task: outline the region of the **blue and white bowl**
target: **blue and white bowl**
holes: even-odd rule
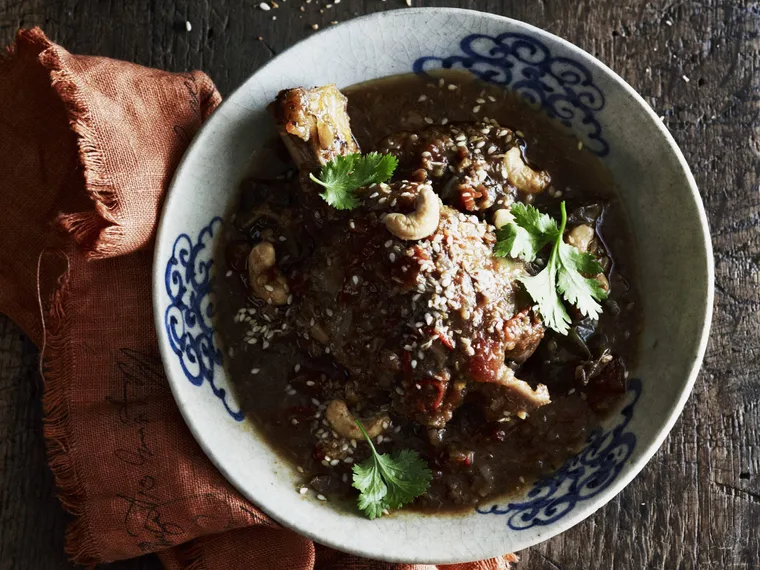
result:
[[[476,560],[523,549],[568,529],[604,505],[632,480],[663,442],[687,400],[703,358],[712,313],[713,261],[706,216],[692,175],[673,138],[644,100],[614,72],[585,52],[558,37],[521,22],[474,11],[431,8],[382,12],[332,27],[294,46],[258,71],[221,105],[196,137],[176,173],[161,220],[155,252],[154,307],[161,351],[172,391],[190,429],[211,460],[240,492],[284,525],[323,544],[368,557],[393,561],[448,563]],[[521,496],[498,501],[459,515],[435,516],[403,511],[372,521],[295,492],[299,475],[252,431],[229,387],[212,324],[213,304],[214,246],[222,215],[237,192],[254,150],[275,134],[265,108],[281,88],[335,83],[341,87],[383,76],[443,68],[465,68],[486,80],[516,91],[568,127],[613,173],[637,241],[645,318],[638,364],[632,370],[627,403],[590,438],[585,448],[551,477],[539,482]]]

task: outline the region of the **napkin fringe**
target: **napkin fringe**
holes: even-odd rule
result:
[[[119,249],[118,244],[122,243],[126,232],[111,213],[117,207],[117,195],[113,188],[113,180],[106,174],[107,167],[99,135],[95,126],[95,121],[83,95],[85,88],[68,68],[64,58],[67,53],[61,47],[47,43],[49,47],[40,53],[39,58],[40,63],[50,74],[52,86],[64,104],[70,126],[77,136],[77,145],[81,163],[84,170],[85,188],[95,206],[96,211],[70,214],[62,214],[57,217],[56,224],[72,238],[86,253],[89,259],[100,259],[118,255]]]
[[[70,333],[72,329],[66,309],[68,298],[68,272],[59,278],[56,292],[52,296],[48,316],[43,358],[45,389],[43,399],[43,425],[48,461],[54,477],[59,499],[65,510],[75,517],[66,530],[65,551],[72,561],[78,564],[93,566],[98,560],[98,554],[94,546],[95,541],[85,517],[85,491],[71,454],[76,442],[72,440],[71,415],[67,403],[71,401],[68,391],[71,385],[70,374],[73,365]]]

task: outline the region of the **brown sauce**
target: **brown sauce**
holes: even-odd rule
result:
[[[613,180],[593,154],[579,147],[578,140],[508,92],[453,72],[432,80],[413,76],[389,78],[345,89],[352,130],[363,152],[388,149],[387,137],[403,131],[420,132],[429,128],[494,119],[518,137],[531,164],[551,174],[551,190],[528,198],[532,204],[558,218],[559,202],[566,201],[570,226],[586,222],[596,228],[599,252],[604,250],[610,293],[598,324],[570,311],[574,324],[568,337],[547,331],[534,354],[525,362],[512,365],[521,379],[546,386],[553,402],[530,412],[524,420],[512,417],[493,422],[484,417],[481,400],[465,397],[449,421],[432,436],[431,429],[398,412],[398,401],[410,396],[393,395],[394,378],[404,372],[395,355],[362,378],[358,397],[364,418],[375,412],[388,413],[391,422],[377,451],[386,453],[401,449],[416,449],[434,471],[433,483],[411,508],[438,511],[467,507],[520,489],[556,469],[580,447],[605,415],[619,404],[625,393],[625,366],[635,363],[641,319],[636,277],[636,252],[623,209],[614,192]],[[352,464],[369,456],[366,444],[341,440],[333,447],[324,447],[318,434],[331,432],[323,422],[325,403],[336,397],[344,399],[353,381],[351,367],[337,364],[332,355],[296,326],[267,325],[272,311],[307,310],[297,304],[275,309],[250,296],[245,276],[245,256],[260,239],[272,239],[294,296],[307,287],[304,267],[315,267],[315,241],[324,240],[342,249],[339,256],[356,261],[358,281],[371,284],[396,266],[373,261],[381,254],[388,235],[369,226],[359,240],[351,214],[336,214],[320,201],[304,197],[282,144],[275,140],[256,159],[251,178],[242,184],[241,198],[226,221],[221,253],[228,266],[216,276],[217,324],[225,346],[235,350],[226,365],[244,412],[267,441],[303,472],[303,483],[334,502],[354,501],[357,493],[350,485]],[[354,310],[350,334],[396,335],[402,328],[392,320],[396,303],[382,287],[356,298],[348,282],[335,306]],[[270,216],[249,226],[244,221],[251,207],[266,200]],[[277,219],[303,215],[281,236]],[[614,358],[594,376],[592,363],[607,353]],[[245,306],[257,311],[256,321],[246,320]],[[578,371],[579,365],[592,375],[588,380]],[[293,323],[300,317],[291,314],[282,322]],[[328,224],[319,225],[324,216],[334,216]],[[379,387],[366,385],[377,380]]]

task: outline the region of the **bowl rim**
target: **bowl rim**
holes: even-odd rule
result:
[[[704,270],[707,282],[704,299],[704,317],[698,343],[691,357],[691,365],[682,391],[667,411],[667,419],[661,428],[642,450],[635,460],[627,464],[612,483],[583,509],[552,524],[549,532],[539,534],[520,545],[524,549],[545,541],[567,530],[593,514],[621,492],[640,472],[660,448],[679,417],[692,391],[702,365],[708,342],[713,313],[714,291],[714,259],[708,219],[695,179],[681,150],[670,132],[644,98],[618,74],[596,57],[561,37],[526,22],[505,16],[472,9],[437,7],[415,7],[385,10],[357,17],[323,29],[300,40],[257,69],[227,96],[210,117],[201,125],[177,166],[167,191],[158,224],[154,249],[152,301],[162,363],[174,398],[185,422],[195,439],[211,462],[234,488],[269,516],[285,527],[319,543],[352,554],[395,562],[446,564],[468,562],[472,559],[455,556],[432,557],[428,556],[402,557],[376,549],[350,546],[320,534],[312,528],[294,524],[285,517],[261,507],[255,497],[250,496],[245,489],[226,468],[223,460],[214,451],[204,437],[204,430],[181,402],[179,390],[169,370],[168,360],[174,356],[165,343],[160,341],[163,324],[161,306],[162,277],[164,270],[160,263],[159,250],[171,230],[165,214],[179,197],[177,185],[188,167],[189,156],[207,132],[214,128],[214,116],[226,105],[234,105],[249,83],[261,72],[277,65],[284,55],[319,37],[373,20],[379,21],[404,15],[436,12],[467,17],[488,18],[553,41],[574,54],[590,60],[620,88],[637,103],[650,118],[674,155],[689,187],[689,192],[697,210],[706,260]],[[506,554],[492,550],[478,555],[484,557]]]

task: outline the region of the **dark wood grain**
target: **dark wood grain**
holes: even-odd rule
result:
[[[607,63],[642,94],[668,125],[693,169],[709,214],[715,250],[717,295],[712,336],[702,374],[683,413],[664,445],[636,480],[602,510],[564,534],[521,553],[523,570],[639,569],[760,569],[760,222],[760,4],[747,0],[655,1],[631,0],[414,1],[414,5],[476,8],[519,18],[570,40]],[[280,0],[280,9],[263,13],[255,0],[112,1],[85,0],[0,0],[0,43],[8,43],[19,26],[40,25],[55,40],[74,52],[104,55],[171,70],[203,69],[226,95],[259,66],[312,31],[312,23],[322,27],[363,13],[406,6],[402,0],[346,0],[330,8],[315,0],[299,12],[303,0]],[[0,568],[43,569],[69,568],[62,551],[65,515],[54,498],[51,475],[46,467],[41,432],[40,389],[36,349],[13,324],[0,317]],[[157,560],[149,558],[117,564],[122,569],[158,568]]]

